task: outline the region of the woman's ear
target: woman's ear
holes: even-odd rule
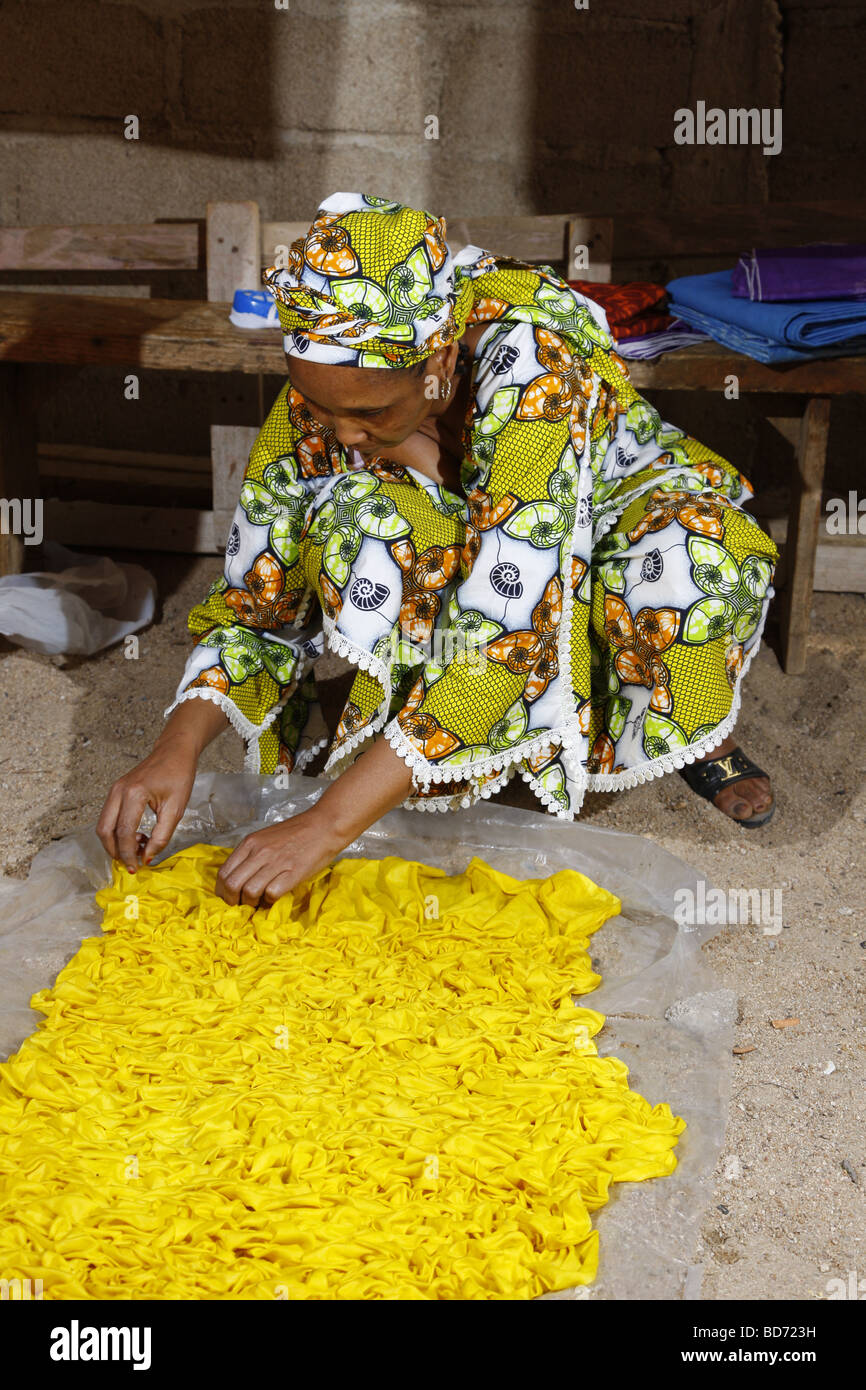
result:
[[[425,360],[426,375],[437,375],[445,380],[453,374],[456,365],[459,349],[456,342],[438,350]]]
[[[443,364],[444,374],[446,378],[450,378],[453,374],[456,367],[459,351],[459,344],[455,341],[448,345],[448,347],[442,350],[444,357]]]

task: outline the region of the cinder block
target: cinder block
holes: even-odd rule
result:
[[[783,149],[787,143],[803,152],[825,149],[834,154],[839,147],[853,149],[862,137],[863,107],[863,14],[856,28],[850,10],[815,13],[811,10],[798,10],[788,16],[784,56],[785,94],[783,113]],[[856,185],[849,181],[847,187],[852,190]]]
[[[423,118],[431,110],[432,85],[426,76],[433,70],[426,54],[426,24],[422,14],[395,15],[393,6],[368,5],[335,8],[332,15],[291,7],[287,12],[265,7],[254,13],[234,8],[194,12],[184,23],[181,50],[184,119],[209,133],[224,129],[265,132],[269,138],[273,130],[391,132],[423,131]]]
[[[430,174],[426,158],[419,158],[414,139],[344,137],[328,140],[320,136],[303,139],[299,135],[282,146],[273,166],[273,191],[263,214],[267,219],[311,220],[319,204],[334,192],[346,190],[372,193],[414,206],[427,206]]]
[[[445,149],[431,170],[430,199],[428,206],[439,215],[451,218],[470,216],[510,216],[535,212],[533,195],[535,168],[521,145],[506,158],[499,154],[479,152],[476,148],[470,153]]]
[[[674,146],[664,152],[670,173],[667,185],[670,201],[675,205],[694,207],[703,201],[709,204],[767,202],[767,182],[770,167],[775,157],[764,156],[759,147],[747,145],[721,145],[717,146]]]
[[[344,136],[330,139],[298,133],[279,146],[276,159],[246,159],[130,142],[108,136],[52,136],[9,133],[0,137],[0,208],[6,221],[20,225],[147,221],[157,217],[202,218],[209,200],[257,200],[264,220],[312,218],[321,200],[341,189],[372,192],[422,207],[429,198],[435,169],[425,148],[420,159],[415,138]]]
[[[11,0],[1,9],[2,37],[0,44],[0,90],[3,111],[18,115],[65,116],[95,119],[121,118],[128,114],[154,119],[162,115],[166,98],[166,38],[162,22],[131,6],[80,0],[74,5],[34,5],[23,0]]]
[[[803,151],[792,142],[783,146],[782,154],[770,160],[769,180],[770,200],[774,202],[797,201],[806,198],[816,201],[838,199],[854,194],[866,187],[866,153],[859,151],[849,153],[842,149],[829,150],[822,154],[813,150]]]
[[[342,5],[324,33],[318,15],[293,18],[291,24],[277,24],[274,52],[274,117],[281,127],[326,131],[350,131],[423,135],[424,116],[435,112],[437,59],[440,47],[453,48],[453,34],[444,29],[439,15],[434,26],[421,8],[402,14],[393,4]]]
[[[256,199],[269,202],[274,188],[274,171],[266,159],[225,158],[215,153],[193,152],[103,135],[36,135],[8,133],[0,143],[4,170],[10,156],[20,169],[16,222],[20,225],[150,221],[158,217],[204,218],[207,200]]]
[[[251,11],[234,6],[195,11],[185,17],[180,39],[181,113],[183,122],[208,134],[208,139],[218,139],[221,128],[234,139],[238,132],[269,131],[274,121],[274,46],[280,26],[290,18],[265,5]]]
[[[547,147],[572,147],[593,140],[608,146],[620,143],[648,148],[673,144],[674,111],[687,103],[692,48],[686,28],[610,19],[564,32],[554,30],[539,37],[533,87],[536,97],[533,128]]]
[[[24,168],[26,167],[21,137],[0,133],[0,225],[22,225],[20,210]]]
[[[604,145],[591,151],[583,158],[574,155],[539,161],[534,185],[535,211],[614,214],[646,206],[661,206],[665,199],[664,187],[665,167],[663,159],[657,151]]]
[[[536,130],[534,121],[539,75],[533,64],[534,33],[529,12],[524,12],[515,24],[516,15],[481,25],[474,21],[461,27],[459,43],[452,43],[444,76],[440,118],[440,137],[448,155],[453,158],[461,153],[471,162],[484,152],[490,160],[502,159],[510,163],[517,151],[532,147]]]

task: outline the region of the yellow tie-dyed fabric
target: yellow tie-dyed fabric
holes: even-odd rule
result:
[[[575,871],[520,882],[474,859],[460,876],[400,859],[344,859],[268,909],[227,906],[212,890],[227,849],[200,844],[134,876],[115,863],[112,886],[96,895],[104,914],[103,935],[87,939],[50,988],[32,998],[46,1020],[0,1070],[0,1270],[5,1278],[42,1278],[45,1299],[520,1299],[593,1282],[599,1245],[590,1215],[606,1203],[610,1184],[671,1174],[684,1121],[630,1090],[625,1063],[596,1055],[603,1015],[572,1003],[598,986],[588,953],[589,937],[620,909],[618,899]]]

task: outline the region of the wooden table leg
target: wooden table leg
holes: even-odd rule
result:
[[[782,615],[782,649],[783,667],[787,674],[803,674],[806,664],[806,649],[812,603],[818,530],[822,511],[822,494],[830,413],[830,398],[816,397],[808,401],[801,423],[799,443],[796,453],[797,470],[789,517],[786,542],[787,578]]]
[[[256,427],[221,425],[212,425],[210,430],[213,477],[213,509],[215,542],[219,553],[224,553],[231,524],[238,502],[251,449],[259,432]]]
[[[36,420],[27,368],[22,364],[0,363],[0,575],[20,573],[24,567],[25,549],[25,536],[22,532],[22,516],[31,533],[34,520],[42,514],[43,507],[38,473]]]

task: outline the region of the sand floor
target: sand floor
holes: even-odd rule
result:
[[[705,872],[719,888],[779,890],[784,928],[777,936],[752,923],[725,927],[704,947],[721,983],[737,992],[740,1007],[737,1046],[754,1049],[736,1057],[727,1139],[694,1260],[703,1270],[701,1297],[709,1299],[825,1299],[830,1280],[863,1279],[860,1296],[866,1296],[866,916],[860,879],[866,859],[866,747],[863,742],[866,678],[866,599],[859,595],[815,594],[807,674],[785,677],[776,654],[773,622],[746,683],[737,736],[745,751],[773,775],[778,807],[770,827],[746,832],[694,795],[676,774],[624,793],[590,796],[582,814],[590,823],[646,836]],[[33,854],[50,840],[95,822],[110,783],[147,754],[179,678],[189,644],[185,616],[221,569],[220,559],[116,554],[149,567],[159,581],[159,619],[141,635],[139,660],[126,660],[121,646],[87,660],[40,656],[0,646],[0,706],[3,734],[0,770],[0,871],[24,877]],[[202,768],[240,770],[241,740],[229,731],[205,752]],[[320,676],[337,709],[344,665],[330,656],[320,663]],[[505,800],[532,807],[530,789],[515,782]],[[800,1020],[779,1030],[769,1020]]]

